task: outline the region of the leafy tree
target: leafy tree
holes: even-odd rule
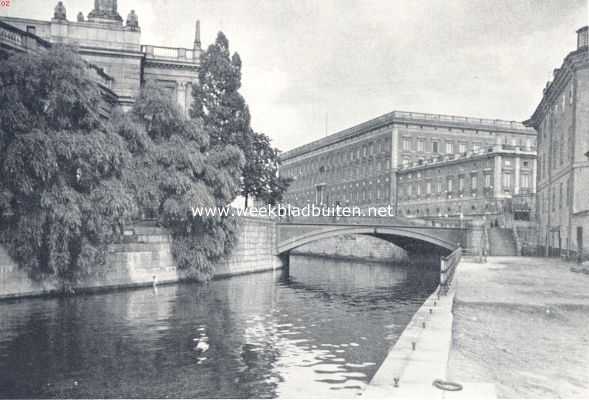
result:
[[[246,161],[243,171],[241,190],[241,194],[245,199],[245,205],[247,208],[249,199],[252,196],[273,205],[282,200],[282,196],[290,184],[290,179],[281,178],[278,174],[278,170],[280,165],[279,150],[271,146],[271,139],[262,133],[258,133],[251,131],[247,138],[248,139],[243,149]]]
[[[191,117],[201,119],[210,139],[212,148],[221,148],[228,145],[234,145],[244,153],[246,161],[242,171],[241,184],[241,194],[245,197],[246,207],[250,197],[253,196],[274,203],[279,202],[288,185],[288,181],[277,176],[277,171],[279,164],[278,151],[271,146],[269,138],[263,134],[255,133],[250,127],[250,114],[245,101],[239,92],[241,85],[241,60],[237,53],[230,55],[228,40],[223,33],[219,32],[216,40],[201,57],[201,67],[199,73],[199,84],[193,87],[193,105],[191,109]]]
[[[107,244],[116,238],[123,224],[136,211],[133,199],[121,182],[121,174],[130,158],[122,137],[111,131],[100,115],[102,99],[99,89],[87,73],[87,64],[72,50],[63,46],[56,46],[40,56],[24,54],[11,56],[0,64],[0,184],[0,197],[1,233],[11,255],[35,277],[56,276],[67,288],[81,276],[103,261]]]
[[[239,92],[241,85],[241,60],[237,52],[230,56],[229,45],[227,38],[223,33],[219,32],[215,42],[201,55],[201,64],[199,72],[199,85],[193,85],[193,104],[189,114],[194,118],[202,119],[204,126],[210,137],[211,147],[221,147],[230,144],[242,147],[244,138],[249,134],[250,120],[250,113],[245,101]]]
[[[222,206],[232,201],[239,189],[239,179],[240,169],[244,161],[242,153],[232,145],[210,149],[209,138],[198,119],[186,119],[165,90],[153,84],[147,84],[138,98],[131,113],[115,115],[115,128],[127,142],[132,156],[131,167],[125,173],[125,184],[134,191],[137,202],[146,215],[158,216],[162,225],[170,230],[173,238],[172,249],[179,267],[187,272],[190,277],[205,281],[212,276],[214,262],[230,250],[237,232],[237,223],[229,217],[192,217],[192,206],[209,207]]]

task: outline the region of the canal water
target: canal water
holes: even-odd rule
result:
[[[437,285],[438,275],[433,268],[366,264],[313,257],[295,256],[291,258],[290,277],[279,271],[248,275],[213,281],[207,285],[182,284],[145,289],[121,291],[65,298],[27,299],[0,303],[0,397],[65,397],[72,398],[95,397],[205,397],[209,398],[354,397],[365,387],[414,313]],[[196,351],[196,346],[206,336],[209,347],[207,352]]]

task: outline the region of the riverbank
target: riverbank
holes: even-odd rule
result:
[[[433,382],[438,379],[446,380],[449,353],[452,345],[453,305],[456,292],[453,286],[447,295],[438,296],[437,290],[430,296],[415,314],[396,343],[389,352],[385,360],[373,377],[363,394],[363,398],[412,398],[443,399],[447,398],[458,399],[482,398],[487,399],[496,398],[493,386],[487,383],[473,382],[462,382],[463,390],[456,392],[445,392],[433,386]]]
[[[454,308],[453,341],[448,363],[448,378],[459,382],[480,381],[494,383],[499,398],[528,398],[589,397],[589,384],[587,372],[589,361],[589,275],[573,272],[574,264],[553,258],[503,257],[490,257],[488,263],[482,264],[463,261],[458,268],[456,278],[456,294]]]
[[[127,288],[133,288],[165,284],[175,283],[186,280],[186,276],[182,270],[178,269],[171,250],[171,237],[165,229],[148,224],[137,224],[126,229],[123,242],[109,245],[109,249],[104,265],[97,265],[92,272],[78,281],[71,289],[76,293],[85,293]],[[275,221],[263,218],[242,217],[239,235],[236,244],[231,253],[216,263],[213,278],[219,278],[278,269],[285,266],[285,261],[276,254]],[[27,297],[62,294],[62,283],[55,278],[50,278],[38,281],[33,279],[13,261],[4,248],[0,244],[0,300]]]

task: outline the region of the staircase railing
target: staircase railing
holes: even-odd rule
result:
[[[440,264],[441,262],[440,271],[440,286],[439,295],[445,295],[447,294],[452,283],[456,268],[460,261],[462,256],[462,247],[459,247],[455,250],[449,255],[445,257],[441,257]]]

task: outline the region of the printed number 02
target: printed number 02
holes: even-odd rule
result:
[[[10,7],[10,0],[0,0],[0,7]]]

